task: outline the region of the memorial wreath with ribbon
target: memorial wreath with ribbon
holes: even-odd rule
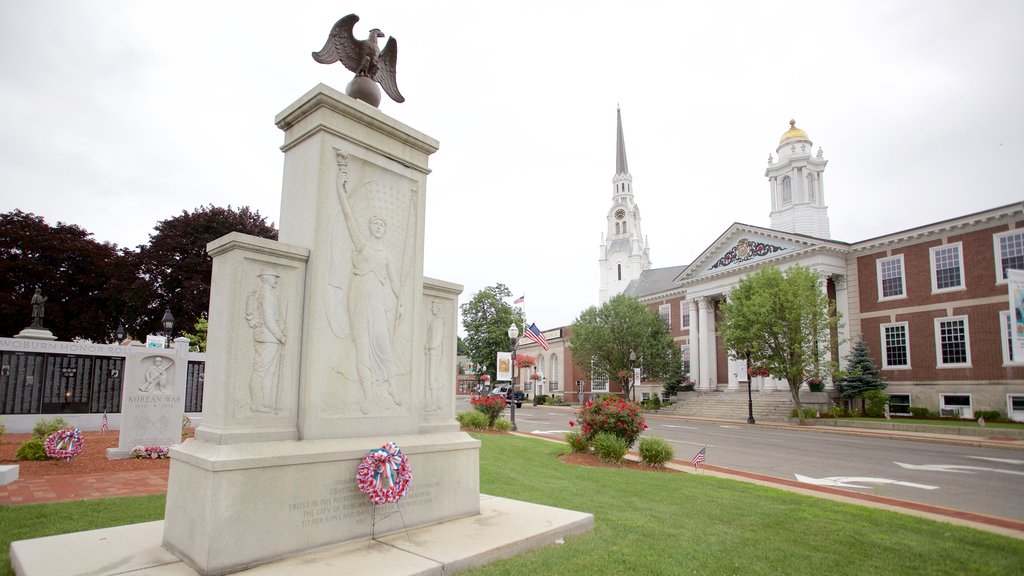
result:
[[[356,479],[359,489],[375,504],[385,504],[399,501],[404,497],[412,480],[412,474],[407,457],[394,442],[389,442],[380,448],[372,450],[364,456],[356,471]]]

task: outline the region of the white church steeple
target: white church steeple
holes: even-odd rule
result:
[[[770,154],[765,175],[770,181],[771,204],[770,225],[772,229],[826,239],[830,238],[829,222],[824,197],[823,173],[827,163],[820,148],[813,157],[811,151],[813,145],[805,131],[796,127],[796,120],[791,120],[789,130],[783,134],[776,152],[778,156],[777,163]]]
[[[612,204],[606,215],[606,232],[602,236],[599,261],[600,277],[599,304],[603,304],[614,296],[623,292],[630,281],[639,277],[641,272],[650,268],[649,249],[646,238],[642,236],[640,210],[633,197],[633,181],[628,169],[621,117],[621,109],[617,109],[616,172],[612,180],[613,187]]]

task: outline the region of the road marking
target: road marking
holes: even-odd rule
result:
[[[535,434],[564,434],[572,432],[568,430],[546,430],[548,431],[540,430],[535,430],[530,433]]]
[[[684,426],[665,424],[658,424],[658,426],[668,428],[685,429],[692,430],[696,430],[700,429],[698,427]]]
[[[1009,459],[975,456],[965,456],[968,458],[983,460],[1002,463],[1020,465],[1024,465],[1024,460]]]
[[[691,442],[675,440],[669,439],[665,439],[669,442],[688,445],[713,447],[715,445],[698,442]]]
[[[994,472],[1015,475],[1024,476],[1024,472],[1020,471],[960,465],[949,465],[939,464],[917,465],[907,464],[899,462],[893,462],[904,469],[945,472],[962,473],[973,473],[976,471]]]
[[[739,428],[738,426],[730,425],[721,425],[718,427],[723,428]]]
[[[934,490],[940,488],[937,486],[913,483],[881,478],[861,477],[837,477],[815,478],[794,474],[798,482],[821,486],[825,486],[849,488],[871,488],[857,483],[894,485],[910,487],[929,490]]]

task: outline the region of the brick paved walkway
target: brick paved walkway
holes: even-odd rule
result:
[[[14,505],[61,502],[71,500],[79,500],[165,493],[167,488],[169,470],[165,468],[160,470],[51,476],[27,479],[23,478],[5,486],[0,486],[0,505]]]

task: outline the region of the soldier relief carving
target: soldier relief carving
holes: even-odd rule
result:
[[[351,413],[356,405],[361,415],[403,414],[408,389],[410,325],[404,306],[412,272],[414,230],[416,225],[417,190],[402,191],[374,180],[350,181],[348,155],[338,150],[336,187],[341,223],[333,229],[332,250],[325,308],[331,330],[340,343],[343,352],[334,370],[342,379],[342,411]]]
[[[445,380],[442,368],[443,364],[445,325],[442,313],[442,304],[436,300],[431,302],[431,316],[427,324],[425,351],[426,359],[426,375],[427,383],[426,388],[425,409],[429,412],[442,410],[445,387]]]
[[[250,378],[250,410],[255,413],[279,413],[281,409],[281,393],[280,380],[282,352],[286,342],[285,317],[281,310],[277,289],[280,275],[270,267],[263,269],[257,276],[258,287],[248,294],[246,299],[245,320],[252,330],[254,343],[253,369]]]

